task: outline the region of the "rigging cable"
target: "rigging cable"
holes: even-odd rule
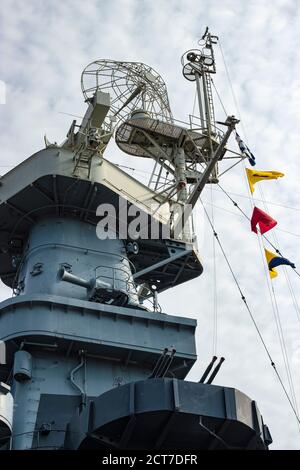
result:
[[[277,330],[279,340],[286,373],[291,395],[295,409],[298,415],[298,409],[294,386],[288,356],[279,313],[278,305],[275,293],[274,287],[270,282],[269,275],[264,257],[264,249],[261,238],[261,234],[259,232],[258,241],[263,265],[266,276],[267,282],[272,308]],[[236,108],[240,117],[240,112],[236,97],[235,96],[228,69],[223,52],[221,50],[226,71]],[[285,269],[285,273],[290,292],[297,315],[299,319],[299,309],[295,295]],[[218,92],[214,83],[213,84],[215,90],[225,114],[227,115],[225,107]],[[234,205],[241,211],[243,216],[250,220],[243,210],[242,210],[232,198],[230,198]],[[266,236],[264,236],[274,248],[279,255],[280,253],[279,249],[275,247]],[[253,197],[250,195],[249,199],[253,209],[254,205]],[[241,121],[245,136],[246,134],[242,121]],[[295,274],[299,275],[297,270]],[[299,430],[300,428],[299,424],[298,422]]]
[[[280,256],[283,256],[280,251],[269,239],[266,235],[261,235],[258,230],[259,234],[258,239],[263,264],[265,273],[271,302],[278,336],[283,358],[285,366],[285,369],[290,389],[291,394],[295,407],[298,411],[297,401],[295,391],[289,360],[287,352],[286,344],[282,328],[279,311],[278,305],[275,292],[274,287],[269,278],[269,274],[266,269],[266,264],[264,259],[263,248],[260,238],[263,237],[273,248]],[[231,201],[236,208],[250,221],[250,219],[247,215],[233,199],[224,189],[219,183],[218,186],[223,192]],[[299,309],[295,295],[291,289],[290,291],[291,295],[298,319],[300,317],[299,313]],[[299,273],[294,269],[294,270],[299,277]]]
[[[275,323],[283,360],[286,374],[290,390],[291,397],[293,401],[295,408],[298,414],[298,409],[296,399],[293,379],[292,377],[289,359],[287,352],[286,344],[281,321],[280,316],[278,305],[272,280],[270,279],[268,267],[265,261],[263,240],[260,232],[258,229],[258,240],[260,248],[261,257],[264,268],[269,294],[272,306],[272,310]],[[299,424],[299,432],[300,430],[300,422]]]
[[[279,312],[276,296],[273,284],[272,285],[266,265],[264,254],[264,247],[262,241],[262,235],[258,229],[258,241],[267,281],[268,288],[272,305],[274,318],[275,320],[279,339],[283,357],[291,394],[295,408],[298,412],[297,402],[288,358]],[[245,128],[243,124],[243,120],[241,118],[241,114],[236,96],[233,87],[229,71],[221,44],[219,43],[220,50],[222,56],[227,77],[236,109],[239,117],[244,135],[247,137]],[[252,207],[254,209],[254,202],[252,194],[250,192],[245,172],[243,172],[244,179],[250,196]],[[298,317],[297,301],[291,290],[290,291],[296,311]],[[273,247],[280,256],[282,256],[279,249],[274,246],[266,236],[264,237]],[[294,269],[294,270],[299,277],[300,274]],[[290,284],[287,278],[288,286],[291,287]],[[244,163],[244,168],[246,168],[245,161]],[[262,197],[262,198],[264,202],[264,197]]]
[[[222,48],[220,38],[218,42],[218,43],[221,54],[223,61],[227,78],[230,88],[235,107],[236,107],[237,114],[241,122],[240,123],[245,137],[247,137],[243,123],[241,119],[241,114],[237,99],[233,88],[232,82],[227,64],[225,59],[225,55]]]
[[[218,182],[217,185],[220,189],[227,197],[233,204],[243,215],[248,221],[251,221],[250,217],[248,217],[248,216],[239,205],[230,195]],[[264,234],[262,236],[276,252],[278,254],[282,257],[284,257],[278,247],[275,246],[268,237]],[[295,273],[300,277],[300,273],[294,268],[292,268]]]
[[[217,355],[217,350],[218,330],[218,308],[217,285],[217,275],[216,254],[215,237],[212,237],[213,264],[213,336],[212,355],[215,356]],[[210,193],[211,201],[211,212],[212,222],[214,225],[214,218],[213,201],[212,184],[211,187]]]
[[[196,104],[197,96],[197,90],[195,90],[194,98],[193,107],[192,115],[194,116]]]
[[[278,333],[281,337],[282,347],[282,351],[284,358],[285,356],[286,369],[291,392],[293,399],[294,404],[297,411],[299,414],[298,409],[297,400],[295,392],[294,386],[289,360],[288,354],[281,321],[280,316],[276,295],[274,285],[269,279],[271,285],[271,289],[274,301],[275,309],[275,316],[277,316],[278,328]],[[291,285],[288,281],[289,280],[287,271],[284,265],[284,271],[290,293],[296,313],[298,318],[299,307],[293,289]],[[259,187],[260,194],[263,201],[264,208],[268,213],[268,207],[265,201],[264,196],[263,190],[261,186]],[[272,233],[274,241],[278,248],[278,240],[276,234],[276,230],[273,230]]]
[[[296,418],[298,424],[300,424],[300,420],[298,414],[290,397],[283,382],[274,362],[267,346],[260,330],[253,315],[246,298],[241,288],[238,280],[234,272],[217,233],[206,209],[201,199],[200,200],[202,205],[207,219],[212,230],[214,236],[220,248],[233,279],[236,285],[241,296],[241,298],[248,312],[262,344],[265,351],[270,361],[270,363],[281,385],[283,391]]]
[[[243,217],[243,214],[238,214],[238,213],[225,208],[215,204],[211,204],[211,202],[207,201],[202,201],[205,203],[209,205],[213,205],[213,207],[218,209],[224,212],[226,212],[239,217]],[[276,227],[276,231],[286,233],[293,236],[300,238],[300,234],[298,233],[291,232],[284,229],[281,229]]]
[[[293,301],[294,307],[296,311],[298,319],[300,320],[300,311],[298,302],[294,292],[293,287],[290,280],[287,268],[286,266],[283,266],[283,270],[285,275],[288,287]],[[262,200],[265,208],[268,213],[269,209],[267,205],[267,201],[266,201],[264,196],[263,189],[260,185],[259,189]],[[279,243],[278,238],[276,232],[277,228],[271,232],[273,236],[274,241],[279,251]]]
[[[280,251],[265,235],[261,235],[258,230],[258,239],[260,250],[268,287],[270,298],[278,336],[283,358],[285,366],[286,373],[291,393],[295,407],[298,411],[297,401],[294,386],[286,345],[281,323],[278,305],[274,288],[269,276],[264,258],[263,249],[261,238],[265,238],[268,242],[280,256],[283,256]],[[231,197],[224,189],[219,183],[218,185],[224,193],[231,201],[238,210],[250,221],[250,219],[247,215]],[[299,310],[298,304],[294,293],[292,294],[293,291],[290,291],[293,302],[296,312],[298,320],[300,319]],[[299,275],[297,271],[295,272]]]
[[[299,212],[300,212],[300,208],[296,207],[294,207],[279,203],[268,201],[264,201],[268,204],[276,206],[285,208]],[[245,195],[240,194],[229,191],[228,190],[228,194],[230,194],[234,196],[238,196],[238,197],[250,200],[253,199],[254,201],[265,202],[261,199],[257,198],[253,196],[250,197]],[[214,188],[213,187],[213,191],[219,191],[218,189]]]
[[[228,116],[227,112],[224,105],[219,93],[214,82],[212,78],[211,77],[211,81],[213,85],[215,91],[220,103],[226,117],[227,116]]]

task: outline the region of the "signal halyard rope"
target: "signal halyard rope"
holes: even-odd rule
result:
[[[217,286],[217,272],[216,257],[215,236],[212,240],[213,262],[213,349],[213,356],[217,356],[217,350],[218,330],[218,309]],[[214,225],[214,215],[213,204],[211,205],[211,209],[212,221]],[[210,193],[211,199],[211,204],[213,199],[213,194],[211,189]],[[211,187],[212,189],[212,184]]]
[[[277,328],[282,350],[283,357],[285,361],[287,376],[290,387],[290,389],[294,404],[297,411],[299,414],[293,379],[291,372],[290,364],[289,359],[287,352],[286,342],[284,336],[276,295],[273,283],[269,279],[273,296],[275,309],[274,314],[275,320],[277,316]],[[293,291],[292,285],[288,282],[289,280],[288,274],[285,265],[284,267],[284,271],[287,283],[297,316],[298,318],[298,313],[299,309],[297,301]],[[269,212],[267,204],[266,204],[262,187],[260,185],[259,189],[261,197],[263,201],[264,207],[267,212]],[[272,231],[273,239],[278,247],[278,240],[276,236],[276,231]]]
[[[203,207],[206,217],[213,232],[213,234],[220,248],[231,274],[240,294],[242,300],[257,332],[264,349],[270,361],[271,366],[272,366],[279,381],[283,391],[294,414],[296,418],[298,425],[300,425],[300,420],[296,409],[289,395],[278,371],[263,337],[250,308],[246,298],[241,288],[238,280],[233,270],[229,260],[219,238],[214,226],[204,205],[201,199],[200,200]]]
[[[259,232],[258,241],[263,263],[267,278],[267,283],[274,316],[281,348],[288,380],[290,388],[291,396],[293,400],[293,405],[285,389],[281,378],[278,376],[297,418],[298,424],[299,426],[298,410],[296,397],[286,347],[285,341],[281,324],[278,306],[276,297],[274,287],[270,281],[266,267],[263,251],[263,245],[261,239],[262,235],[281,257],[280,249],[275,247],[271,241],[264,235]],[[241,118],[241,114],[236,96],[233,87],[229,71],[221,44],[219,43],[220,50],[223,60],[227,77],[231,91],[234,103],[240,119],[243,132],[246,138],[246,132]],[[287,273],[285,269],[286,278],[297,316],[299,315],[299,306]],[[250,220],[246,214],[221,186],[219,185],[220,188],[247,219]],[[246,181],[246,185],[250,196],[252,207],[254,207],[254,200],[252,195],[250,194],[249,187]],[[215,87],[216,92],[225,113],[227,114],[221,99]],[[262,202],[266,205],[263,194],[261,189],[262,198]],[[278,244],[274,233],[274,242]],[[300,274],[294,269],[294,270],[299,277]],[[244,179],[246,180],[246,175],[244,173]]]
[[[243,215],[248,221],[251,221],[250,217],[246,214],[236,201],[232,198],[228,192],[218,183],[217,185],[221,190],[230,200],[233,204]],[[264,233],[262,236],[276,252],[278,254],[282,257],[283,257],[282,253],[281,252],[271,241]],[[300,273],[294,268],[293,267],[293,271],[300,277]]]

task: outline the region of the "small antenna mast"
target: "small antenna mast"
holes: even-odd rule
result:
[[[209,143],[209,150],[208,159],[211,159],[213,154],[212,137],[216,135],[215,113],[212,92],[212,87],[211,74],[216,72],[213,44],[217,43],[218,37],[211,35],[207,26],[205,31],[198,43],[201,48],[187,51],[182,57],[181,61],[183,66],[183,75],[187,80],[196,82],[196,88],[199,111],[201,133],[202,132],[207,135]],[[215,180],[217,177],[217,166],[212,175]]]

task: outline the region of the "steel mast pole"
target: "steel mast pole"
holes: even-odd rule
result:
[[[204,129],[205,125],[204,115],[203,108],[202,98],[201,91],[201,75],[197,72],[195,72],[196,83],[196,87],[198,102],[199,112],[201,125],[201,129]]]

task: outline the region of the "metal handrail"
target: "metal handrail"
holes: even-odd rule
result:
[[[125,289],[128,294],[136,294],[136,289],[134,281],[131,279],[132,275],[130,268],[126,269],[122,267],[118,267],[105,265],[99,265],[94,268],[95,275],[95,279],[98,280],[105,279],[111,281],[113,290],[116,290],[116,282],[125,283]],[[105,269],[112,270],[112,275],[105,274],[101,274],[97,275],[97,270],[100,268]],[[119,273],[119,278],[118,276]]]

